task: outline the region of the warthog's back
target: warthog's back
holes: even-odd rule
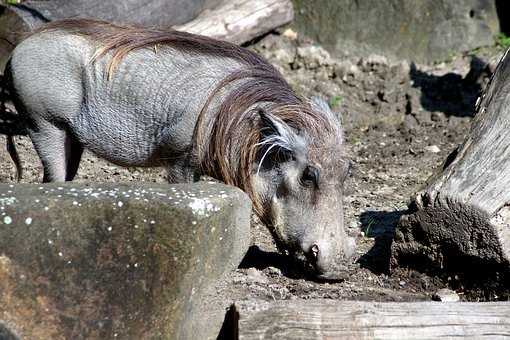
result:
[[[20,110],[30,119],[41,123],[59,121],[76,136],[84,147],[104,158],[121,165],[140,166],[156,165],[189,148],[198,114],[218,82],[235,69],[242,67],[241,63],[230,58],[187,51],[180,51],[173,47],[156,45],[151,48],[134,49],[122,59],[109,78],[107,72],[112,52],[91,61],[99,44],[84,36],[57,30],[34,34],[21,43],[14,51],[8,69],[12,76],[12,84]]]

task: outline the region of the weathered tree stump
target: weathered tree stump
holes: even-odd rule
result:
[[[397,259],[419,254],[439,268],[462,268],[466,272],[482,269],[508,271],[510,256],[510,57],[507,51],[500,61],[490,82],[477,102],[477,112],[467,137],[462,145],[449,155],[440,171],[429,179],[425,189],[417,193],[410,207],[410,214],[402,217],[397,228],[394,250]]]
[[[47,22],[67,18],[93,18],[123,24],[132,24],[162,28],[175,26],[179,29],[241,44],[291,21],[293,17],[293,9],[291,0],[260,0],[256,1],[246,0],[127,0],[123,1],[105,0],[54,0],[42,1],[28,0],[20,4],[7,7],[0,5],[0,73],[2,72],[8,56],[22,35]]]
[[[232,326],[234,338],[242,340],[255,339],[430,339],[463,337],[473,339],[498,339],[510,336],[510,302],[490,303],[447,303],[429,302],[407,303],[387,303],[352,301],[312,300],[295,300],[270,302],[260,301],[249,301],[237,303],[231,309],[231,313],[237,313],[237,318],[233,318]]]

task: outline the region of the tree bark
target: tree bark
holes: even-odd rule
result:
[[[240,44],[247,42],[278,27],[290,22],[293,18],[293,7],[291,0],[231,0],[225,2],[216,8],[212,10],[205,11],[192,21],[176,27],[177,29],[207,36]]]
[[[112,22],[123,23],[138,24],[136,25],[167,27],[187,22],[191,20],[204,10],[213,8],[219,4],[223,0],[126,0],[120,1],[90,0],[86,1],[80,0],[50,0],[46,1],[34,0],[28,0],[10,8],[22,18],[27,16],[37,18],[37,22],[51,21],[69,18],[93,18]]]
[[[507,51],[500,61],[490,82],[477,102],[477,113],[464,143],[448,157],[440,171],[429,180],[425,188],[417,193],[410,207],[410,214],[402,217],[397,228],[394,252],[397,258],[419,254],[423,255],[440,268],[462,267],[467,272],[481,268],[500,268],[508,272],[510,256],[510,58]]]
[[[510,336],[510,302],[488,303],[449,303],[429,302],[407,303],[388,303],[349,301],[315,300],[271,301],[248,301],[235,304],[235,309],[238,314],[238,340],[259,339],[431,339],[461,337],[476,339],[496,339]]]

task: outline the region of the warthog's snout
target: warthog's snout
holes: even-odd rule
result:
[[[314,242],[308,249],[302,249],[311,265],[315,268],[315,274],[318,279],[327,280],[340,280],[348,278],[348,269],[346,265],[353,257],[355,250],[355,240],[351,237],[347,237],[342,240],[342,246],[339,250],[332,247],[335,243],[330,240],[318,241]]]

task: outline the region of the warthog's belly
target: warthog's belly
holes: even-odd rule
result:
[[[164,164],[165,160],[161,150],[164,149],[163,141],[168,139],[164,128],[142,113],[134,110],[130,112],[115,112],[99,110],[90,110],[87,112],[83,112],[74,126],[75,132],[83,146],[100,157],[119,165],[124,166],[155,166]]]

